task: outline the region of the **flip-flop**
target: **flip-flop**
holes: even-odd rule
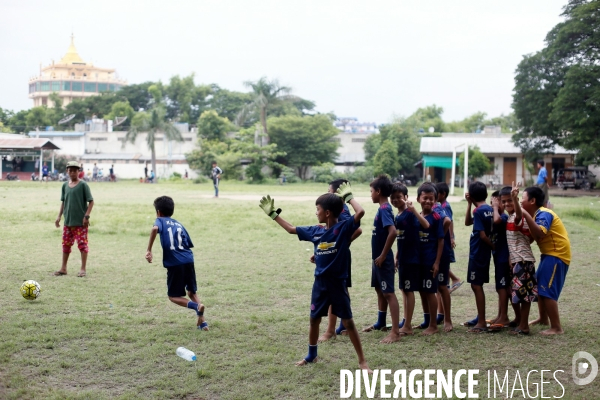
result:
[[[53,274],[53,276],[60,276],[67,275],[67,273],[66,272],[56,271]]]
[[[524,331],[518,328],[516,328],[509,331],[509,333],[513,335],[517,335],[519,336],[524,335],[528,335],[531,333],[528,331]]]
[[[484,333],[489,333],[488,328],[484,328],[474,327],[468,330],[467,329],[467,333],[479,334]]]
[[[451,293],[456,290],[460,288],[462,286],[463,282],[464,281],[460,281],[455,283],[450,287],[449,292],[450,293]]]
[[[77,277],[85,277],[86,275],[86,273],[84,272],[79,272],[77,275]]]
[[[501,332],[504,327],[504,325],[502,324],[490,324],[488,327],[488,331],[491,332]]]
[[[389,329],[391,329],[391,325],[387,326],[377,327],[376,328],[374,323],[373,325],[366,327],[362,329],[362,332],[381,331],[386,331]]]

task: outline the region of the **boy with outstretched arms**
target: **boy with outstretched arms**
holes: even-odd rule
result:
[[[563,287],[571,260],[571,250],[568,234],[560,218],[551,210],[543,207],[545,196],[543,191],[538,187],[528,187],[524,191],[521,203],[524,216],[532,236],[537,243],[541,253],[541,258],[536,275],[538,287],[538,298],[539,318],[531,323],[547,324],[549,319],[550,328],[539,333],[544,335],[564,334],[560,321],[558,306],[558,299]]]
[[[337,335],[346,334],[346,330],[341,320],[337,329],[335,328],[337,320],[337,316],[331,312],[331,305],[328,312],[328,323],[325,333],[319,337],[318,342],[320,343],[328,340]],[[350,184],[346,179],[337,179],[329,183],[328,193],[336,193],[337,189],[343,184]],[[348,206],[344,203],[342,211],[338,218],[339,221],[344,221],[353,217],[350,213]],[[346,283],[348,288],[352,286],[351,277],[351,253],[349,248],[348,250],[348,276]],[[352,242],[362,234],[362,229],[358,228],[352,236],[351,241]],[[310,261],[314,263],[314,253],[311,257]]]
[[[470,248],[467,281],[470,284],[475,296],[478,315],[475,319],[464,324],[472,327],[467,331],[471,333],[480,333],[487,332],[487,325],[485,317],[485,295],[483,289],[483,284],[489,282],[489,272],[491,253],[493,249],[493,245],[489,237],[491,233],[493,221],[493,211],[492,207],[486,204],[487,192],[486,186],[481,182],[476,181],[469,185],[468,191],[465,195],[467,202],[467,207],[465,219],[465,225],[469,226],[473,225],[473,229],[470,239]],[[471,208],[473,203],[476,207],[471,215]]]
[[[372,202],[380,205],[374,219],[374,224],[372,234],[372,266],[371,287],[374,287],[377,294],[379,311],[376,323],[362,330],[366,332],[374,330],[387,330],[386,320],[388,304],[391,313],[392,325],[390,333],[380,342],[385,343],[397,342],[400,338],[399,329],[399,305],[394,290],[395,266],[393,253],[391,248],[396,238],[396,231],[392,209],[388,199],[392,191],[392,184],[387,175],[381,175],[371,182],[370,187]]]
[[[197,295],[197,288],[193,254],[191,250],[194,246],[184,226],[179,222],[172,218],[175,206],[172,197],[162,196],[155,199],[154,204],[157,217],[150,234],[149,242],[145,258],[151,264],[153,260],[152,247],[157,235],[159,235],[160,243],[163,250],[163,265],[167,270],[167,283],[169,300],[176,304],[196,311],[197,317],[197,328],[204,331],[209,331],[208,325],[204,317],[204,306]],[[185,297],[186,291],[190,301]]]
[[[450,291],[448,287],[450,276],[450,264],[455,262],[454,251],[453,245],[454,241],[452,214],[452,210],[446,200],[449,190],[446,182],[436,183],[435,188],[437,192],[437,200],[433,207],[433,211],[440,215],[443,221],[444,239],[443,250],[439,270],[437,277],[438,289],[437,298],[438,304],[437,317],[436,321],[438,325],[444,322],[444,330],[449,333],[453,328],[451,317],[451,304]]]
[[[422,208],[421,214],[429,224],[428,228],[421,227],[419,231],[419,248],[420,286],[419,293],[421,298],[424,315],[424,322],[416,327],[424,330],[422,335],[431,335],[438,332],[436,317],[430,318],[431,315],[435,315],[438,307],[436,295],[438,291],[438,277],[440,262],[444,248],[444,218],[437,213],[433,211],[433,207],[437,200],[437,192],[434,185],[430,183],[424,183],[417,190],[418,200]]]
[[[419,213],[408,199],[408,192],[406,187],[401,184],[393,184],[391,197],[392,205],[398,209],[398,213],[395,219],[395,223],[397,238],[396,269],[397,267],[399,278],[399,287],[402,293],[404,308],[404,317],[399,326],[401,336],[413,335],[412,324],[411,326],[415,303],[414,291],[419,289],[419,253],[418,249],[419,243],[419,227],[428,228],[429,224],[425,218]]]
[[[331,312],[341,318],[357,354],[360,368],[370,371],[364,357],[358,332],[354,324],[346,282],[348,274],[348,251],[352,236],[359,227],[361,219],[364,215],[364,210],[354,198],[349,184],[343,184],[338,189],[336,194],[328,193],[320,196],[316,201],[316,215],[319,223],[325,223],[325,227],[320,225],[309,227],[295,227],[279,216],[281,209],[275,210],[274,201],[270,196],[261,198],[260,205],[264,212],[290,234],[297,234],[299,240],[309,241],[315,245],[315,280],[312,288],[308,356],[295,364],[300,366],[317,361],[317,347],[321,318],[327,315],[331,305]],[[337,220],[343,209],[344,201],[349,202],[355,211],[354,217],[343,221]]]
[[[515,312],[514,329],[508,333],[519,335],[529,335],[529,329],[528,320],[531,303],[538,301],[538,292],[535,274],[535,259],[530,245],[532,240],[528,225],[525,221],[519,201],[519,188],[513,183],[512,187],[505,187],[500,192],[500,197],[502,204],[509,215],[506,225],[506,233],[509,252],[509,259],[511,270],[511,285],[510,289],[511,303]]]

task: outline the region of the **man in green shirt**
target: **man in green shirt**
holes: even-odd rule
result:
[[[67,263],[73,243],[77,240],[82,260],[80,271],[77,276],[82,277],[86,276],[86,266],[88,251],[88,230],[90,214],[94,204],[89,185],[78,177],[80,168],[78,161],[71,161],[67,163],[67,171],[70,181],[64,183],[62,187],[61,200],[61,204],[55,226],[59,229],[61,217],[64,215],[64,222],[62,242],[63,248],[62,266],[60,270],[53,272],[55,276],[67,275]]]

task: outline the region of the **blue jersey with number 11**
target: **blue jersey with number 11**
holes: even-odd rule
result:
[[[188,233],[181,223],[169,217],[158,217],[153,225],[158,226],[158,232],[163,250],[163,263],[164,267],[170,267],[194,262],[193,254],[190,249],[194,247]]]

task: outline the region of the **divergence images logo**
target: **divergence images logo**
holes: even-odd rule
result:
[[[598,373],[598,364],[595,358],[591,354],[584,351],[580,351],[575,353],[572,359],[572,372],[573,380],[576,385],[586,385],[592,382],[596,377]],[[591,370],[591,371],[587,377],[583,378],[584,375]],[[581,360],[585,358],[585,361]]]
[[[326,250],[335,246],[336,242],[321,242],[323,243],[319,243],[317,247],[320,250]]]

